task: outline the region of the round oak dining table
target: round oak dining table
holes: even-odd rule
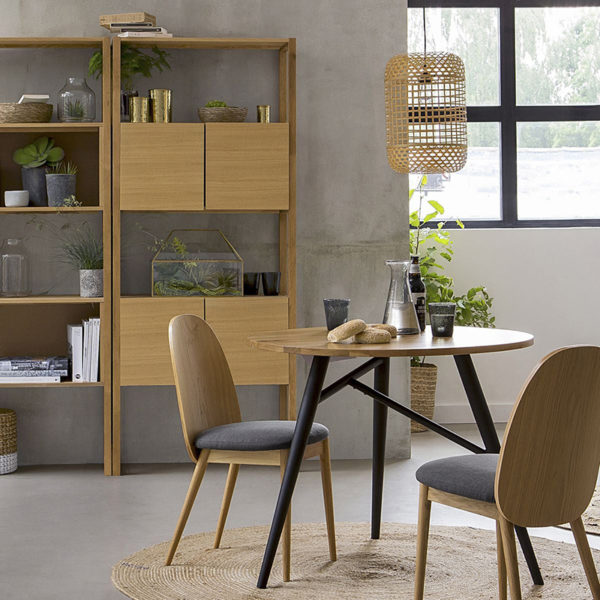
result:
[[[455,327],[453,336],[447,338],[433,337],[428,326],[424,333],[400,336],[385,344],[359,344],[349,341],[330,343],[327,339],[327,330],[324,326],[262,333],[249,337],[250,344],[257,349],[312,357],[312,362],[299,410],[295,429],[257,585],[266,588],[311,429],[319,403],[326,400],[347,386],[357,390],[373,399],[373,444],[371,537],[376,540],[380,535],[381,512],[383,492],[384,466],[388,409],[394,410],[468,450],[477,453],[499,453],[500,443],[471,355],[521,349],[533,345],[534,339],[531,334],[512,330],[469,327]],[[453,356],[472,412],[484,445],[477,445],[389,397],[390,357]],[[369,359],[328,386],[323,387],[331,358],[362,358]],[[517,527],[516,531],[534,583],[542,585],[543,579],[526,529]],[[374,370],[373,387],[358,379]]]

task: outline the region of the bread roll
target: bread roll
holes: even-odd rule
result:
[[[397,329],[395,326],[388,324],[369,324],[368,327],[385,330],[389,332],[392,338],[393,338],[397,337],[398,333]]]
[[[391,340],[391,335],[387,330],[372,327],[368,327],[361,332],[355,335],[355,342],[361,344],[374,344],[389,343]]]
[[[327,340],[330,342],[339,342],[349,338],[357,334],[366,329],[367,325],[362,319],[355,319],[349,321],[330,331],[327,336]]]

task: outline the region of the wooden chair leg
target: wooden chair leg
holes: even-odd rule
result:
[[[428,541],[431,507],[431,502],[428,498],[428,487],[420,483],[420,495],[418,520],[417,543],[416,565],[414,594],[414,600],[423,600]]]
[[[219,548],[222,536],[229,510],[235,485],[239,471],[240,465],[232,463],[230,464],[225,488],[220,512],[216,530],[213,548],[215,549]]]
[[[503,543],[504,555],[507,571],[510,590],[510,594],[511,600],[522,600],[521,594],[515,537],[514,526],[501,515],[499,515],[499,520],[501,531],[501,535]]]
[[[335,532],[334,509],[332,487],[332,481],[329,442],[327,437],[322,443],[320,458],[320,463],[323,493],[329,548],[330,561],[337,561]]]
[[[199,488],[206,470],[210,450],[203,449],[200,453],[197,461],[183,506],[176,527],[175,532],[169,550],[165,563],[166,566],[171,565],[174,556],[193,505]]]
[[[571,527],[588,582],[594,600],[600,600],[600,585],[597,573],[587,538],[584,526],[581,517],[570,523]]]
[[[497,520],[496,525],[497,551],[498,574],[499,590],[499,600],[507,600],[507,577],[506,564],[504,556],[503,543],[501,529],[499,522]]]
[[[289,582],[291,577],[291,503],[287,514],[283,529],[282,544],[283,566],[283,582]],[[280,461],[280,466],[281,480],[283,478],[289,452],[283,449],[280,453],[281,458]]]

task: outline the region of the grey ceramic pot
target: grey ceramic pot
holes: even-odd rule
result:
[[[48,205],[52,207],[59,207],[64,206],[65,200],[75,195],[76,187],[76,175],[72,174],[46,174],[46,181]]]
[[[40,167],[29,168],[23,167],[21,171],[23,189],[29,191],[29,206],[47,206],[47,195],[46,191],[45,166]]]
[[[80,297],[103,297],[103,269],[80,269]]]

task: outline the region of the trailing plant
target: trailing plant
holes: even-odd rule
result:
[[[409,191],[409,200],[416,191],[419,195],[419,208],[409,214],[410,234],[410,253],[420,255],[421,275],[426,288],[427,302],[454,302],[456,306],[455,321],[457,325],[494,328],[495,318],[492,313],[493,299],[484,285],[473,286],[463,294],[456,294],[454,279],[444,272],[454,255],[453,244],[450,233],[445,227],[446,221],[440,220],[445,211],[444,207],[436,200],[427,200],[430,212],[423,216],[424,187],[427,182],[427,176],[423,175],[415,189]],[[425,361],[414,357],[410,360],[413,367],[421,364]],[[455,219],[456,224],[463,230],[465,225],[459,219]]]
[[[151,53],[148,54],[137,48],[124,43],[121,48],[121,82],[122,88],[129,93],[133,88],[133,79],[135,75],[141,75],[148,78],[152,76],[152,71],[155,69],[162,73],[165,69],[172,69],[166,58],[170,55],[165,51],[156,46],[151,47]],[[88,74],[98,79],[102,75],[103,67],[103,61],[102,52],[99,50],[93,53],[89,61],[88,70]]]
[[[16,150],[13,154],[13,161],[25,168],[33,168],[47,165],[52,168],[64,158],[64,149],[54,145],[54,139],[44,136],[36,139],[34,142]]]
[[[205,105],[206,108],[221,107],[227,107],[228,105],[223,101],[216,100],[212,100],[208,102]]]
[[[75,195],[71,195],[70,197],[64,199],[63,202],[63,206],[66,207],[78,207],[82,206],[82,202],[76,199]]]
[[[69,161],[67,162],[62,161],[46,169],[47,174],[70,175],[76,175],[78,172],[78,167],[73,163]]]

